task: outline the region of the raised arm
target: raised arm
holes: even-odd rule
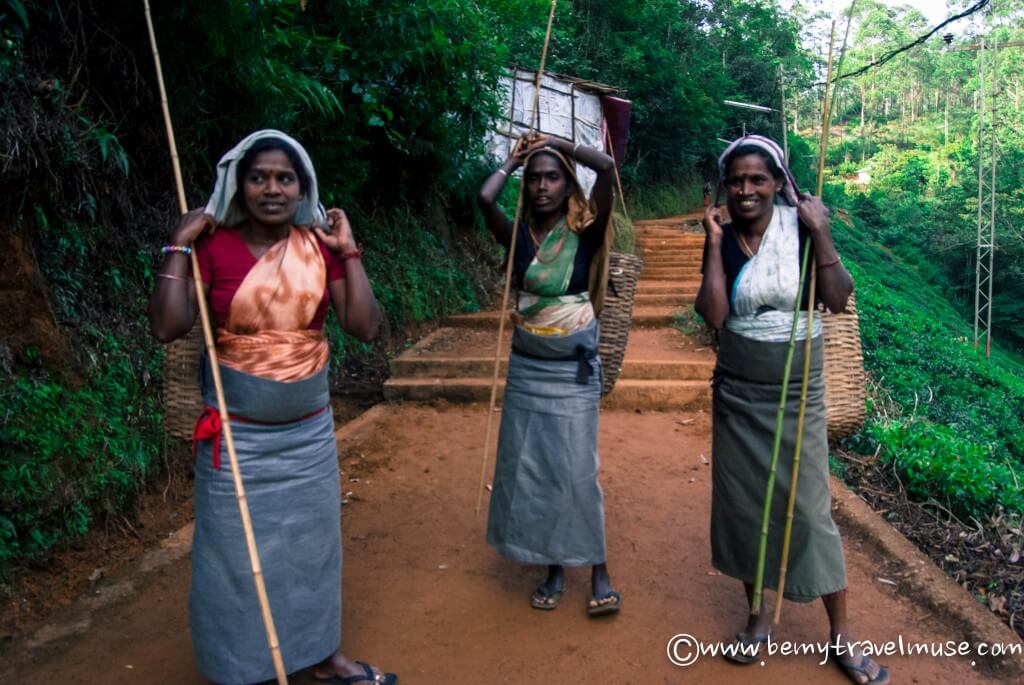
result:
[[[150,329],[153,336],[162,343],[168,343],[187,334],[194,325],[198,312],[189,254],[182,252],[167,252],[157,275],[148,310]],[[194,246],[194,241],[208,228],[212,227],[214,221],[200,208],[184,214],[172,233],[169,244],[183,248]],[[210,284],[204,284],[208,293]]]
[[[803,193],[798,211],[800,219],[808,229],[813,240],[815,261],[817,273],[817,286],[818,296],[831,312],[840,313],[844,311],[850,295],[853,291],[852,277],[842,264],[832,238],[830,228],[829,211],[820,198]]]
[[[376,337],[381,323],[381,312],[359,255],[350,224],[344,211],[335,207],[326,212],[330,233],[316,226],[314,230],[330,251],[342,255],[346,278],[331,282],[328,289],[343,331],[367,343]]]
[[[506,247],[510,245],[512,230],[512,220],[508,218],[498,205],[498,199],[511,174],[523,164],[528,141],[525,136],[518,140],[510,155],[501,166],[486,179],[479,192],[478,199],[478,204],[484,216],[485,221],[492,234],[498,242]]]
[[[723,329],[729,311],[729,306],[726,290],[724,265],[722,255],[723,230],[721,226],[721,210],[716,206],[706,207],[703,223],[706,233],[703,260],[703,277],[695,302],[695,309],[708,325],[717,330]]]

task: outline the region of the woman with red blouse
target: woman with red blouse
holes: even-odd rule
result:
[[[217,353],[235,446],[249,501],[254,532],[286,669],[290,672],[313,666],[315,679],[337,683],[397,683],[395,676],[341,654],[341,560],[339,472],[327,378],[329,349],[322,328],[329,304],[333,304],[344,331],[366,342],[375,336],[382,318],[345,213],[339,209],[324,210],[319,202],[314,168],[301,144],[279,131],[267,130],[249,135],[219,161],[214,194],[207,206],[184,215],[171,236],[148,309],[152,334],[163,343],[184,336],[194,325],[198,309],[188,253],[195,248],[216,335]],[[273,679],[274,673],[252,577],[230,470],[221,466],[220,418],[208,360],[204,355],[200,381],[206,406],[196,426],[195,505],[190,624],[197,664],[205,676],[217,683],[252,683]]]

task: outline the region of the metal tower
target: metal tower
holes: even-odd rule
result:
[[[996,100],[999,91],[995,88],[998,47],[993,39],[991,46],[987,46],[983,37],[978,45],[978,68],[979,86],[978,105],[979,117],[977,146],[978,162],[978,197],[974,334],[974,349],[978,348],[980,339],[984,338],[986,358],[991,354],[991,331],[994,251],[995,247],[997,142],[996,137]]]

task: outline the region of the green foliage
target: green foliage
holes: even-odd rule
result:
[[[279,127],[307,144],[315,163],[325,202],[343,207],[380,205],[389,211],[404,199],[418,204],[439,193],[470,198],[487,125],[496,110],[495,86],[507,54],[499,43],[492,49],[478,49],[493,42],[493,16],[466,3],[438,0],[410,3],[397,0],[339,0],[311,3],[302,11],[297,0],[248,2],[225,0],[218,2],[187,2],[164,5],[156,19],[166,66],[169,92],[189,95],[172,99],[172,113],[188,144],[183,152],[198,187],[207,188],[216,157],[255,128]],[[202,41],[169,41],[169,36],[202,35]]]
[[[999,505],[1016,512],[1024,511],[1019,473],[1024,466],[1024,361],[1016,353],[1024,348],[1024,272],[1024,248],[1013,227],[1020,216],[1024,173],[1024,117],[1019,104],[1019,83],[1024,61],[1017,51],[1000,52],[997,99],[999,155],[996,273],[993,325],[996,343],[990,360],[972,348],[976,223],[978,207],[977,53],[970,51],[943,51],[941,41],[931,41],[856,79],[841,81],[828,159],[831,181],[864,168],[872,176],[869,185],[832,182],[825,187],[826,202],[833,210],[833,235],[856,283],[865,366],[877,384],[865,427],[849,445],[891,467],[914,500],[939,504],[959,516],[983,519]],[[844,72],[862,65],[922,31],[925,19],[909,7],[891,7],[870,0],[860,3]],[[1017,0],[993,34],[1002,43],[1024,36]],[[814,121],[819,94],[809,91],[796,98],[801,121]],[[978,41],[973,28],[954,38],[965,45]]]
[[[706,331],[706,324],[696,311],[693,305],[689,305],[684,309],[673,313],[673,321],[672,325],[683,334],[687,336],[696,336]]]
[[[1020,462],[1013,467],[1007,458],[1001,459],[994,447],[954,427],[933,422],[921,417],[900,418],[887,420],[876,416],[868,424],[864,432],[865,440],[883,446],[878,455],[882,464],[895,466],[903,483],[911,497],[920,502],[937,501],[948,510],[964,518],[972,517],[983,520],[1000,505],[1012,512],[1024,513],[1024,495],[1017,473],[1023,471]]]
[[[683,334],[693,339],[698,345],[709,346],[717,350],[718,342],[717,334],[710,329],[700,315],[696,312],[695,307],[691,304],[682,309],[673,313],[673,321],[672,326]]]
[[[998,504],[1019,512],[1024,503],[1012,477],[1024,467],[1024,362],[998,349],[990,361],[969,346],[969,326],[938,289],[928,284],[919,271],[888,250],[873,234],[881,230],[852,213],[849,221],[833,221],[833,235],[857,286],[857,301],[866,369],[880,384],[885,400],[869,407],[869,418],[863,431],[850,442],[852,447],[869,455],[881,447],[880,458],[894,465],[911,495],[925,501],[931,497],[962,516],[982,516]],[[833,208],[851,202],[835,185],[826,194]]]
[[[363,260],[369,272],[374,275],[374,291],[382,308],[396,325],[412,321],[422,321],[439,317],[457,311],[475,311],[479,309],[478,298],[484,295],[475,279],[470,276],[473,265],[465,262],[469,251],[447,244],[423,225],[423,220],[412,213],[408,213],[378,225],[367,236],[368,250]]]
[[[158,370],[159,356],[151,360],[141,377],[132,361],[132,355],[117,338],[108,334],[94,344],[100,363],[81,388],[70,388],[43,377],[23,377],[0,388],[0,402],[6,409],[0,416],[0,450],[5,454],[0,477],[0,577],[13,561],[42,554],[54,544],[84,534],[95,516],[118,515],[133,499],[158,454],[160,430],[160,408],[155,397],[147,393],[144,380]]]
[[[27,9],[22,0],[4,0],[0,5],[0,85],[7,83],[14,78],[19,65],[24,37],[29,28],[30,23]]]
[[[614,231],[613,242],[611,247],[612,251],[627,254],[635,254],[635,230],[632,221],[624,214],[616,210],[614,211],[610,220]]]
[[[700,206],[703,200],[702,193],[703,184],[692,177],[674,184],[634,185],[628,195],[628,207],[632,217],[639,220],[680,215]]]

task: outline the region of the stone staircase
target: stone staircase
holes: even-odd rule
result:
[[[636,253],[644,258],[644,268],[637,288],[631,332],[621,372],[613,391],[603,399],[603,407],[610,409],[687,410],[706,408],[710,401],[709,383],[715,355],[671,326],[677,314],[693,303],[699,286],[703,237],[696,214],[666,219],[636,222]],[[448,317],[439,328],[390,362],[391,377],[384,385],[384,396],[391,401],[414,401],[485,402],[489,399],[500,312],[489,311]],[[511,324],[507,322],[501,349],[501,366],[498,389],[500,398],[511,336]]]

